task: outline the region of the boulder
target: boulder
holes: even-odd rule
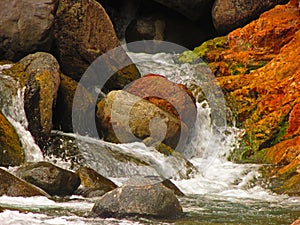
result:
[[[16,197],[20,196],[24,197],[39,196],[44,196],[49,197],[49,195],[48,194],[37,187],[23,180],[0,168],[0,196],[4,195]]]
[[[56,59],[51,54],[40,52],[28,55],[21,60],[8,70],[4,70],[3,73],[11,76],[15,78],[19,81],[21,88],[26,87],[24,99],[24,104],[26,115],[28,122],[28,129],[34,137],[36,142],[37,142],[41,148],[46,143],[49,138],[52,127],[52,112],[54,107],[60,80],[59,73],[60,75],[59,65]]]
[[[16,172],[17,176],[38,187],[39,187],[51,195],[65,196],[66,195],[72,195],[77,188],[80,184],[80,179],[78,175],[72,172],[58,167],[48,162],[42,162],[44,161],[36,163],[30,163],[18,168]]]
[[[81,166],[76,172],[80,178],[81,182],[81,190],[76,193],[81,193],[82,195],[86,197],[90,197],[101,196],[110,191],[118,187],[117,185],[94,170],[90,168]]]
[[[213,6],[212,13],[213,22],[216,29],[220,34],[225,34],[237,28],[245,25],[251,21],[258,18],[260,14],[270,9],[279,4],[284,4],[288,2],[288,0],[274,0],[262,1],[256,0],[251,2],[244,0],[232,1],[234,0],[216,0]]]
[[[101,133],[105,140],[116,143],[125,143],[139,141],[151,136],[155,140],[166,143],[168,145],[174,148],[178,146],[180,148],[184,145],[187,139],[188,133],[186,125],[173,115],[158,107],[152,103],[137,96],[131,94],[125,91],[112,91],[105,98],[98,102],[97,106],[96,121],[100,135]]]
[[[52,43],[52,28],[54,21],[54,17],[57,1],[58,0],[39,0],[38,2],[34,0],[2,0],[0,3],[0,54],[0,59],[7,59],[17,61],[29,53],[40,51],[49,51]]]
[[[60,82],[54,115],[54,120],[55,128],[62,131],[71,133],[73,132],[72,119],[73,119],[72,114],[73,107],[79,107],[75,109],[79,114],[89,112],[91,107],[95,107],[91,96],[89,92],[81,85],[77,82],[71,78],[61,73],[60,76]],[[82,104],[74,104],[73,106],[73,101],[76,90],[85,100],[80,103]]]
[[[54,53],[60,64],[63,72],[78,82],[86,70],[94,60],[101,55],[119,46],[119,41],[116,35],[112,24],[103,7],[97,2],[93,0],[63,0],[59,1],[54,28]],[[106,86],[108,90],[118,89],[122,89],[122,86],[141,76],[138,71],[124,51],[120,48],[113,56],[108,58],[107,66],[113,71],[111,79]],[[115,70],[115,65],[121,65],[122,70]],[[94,79],[100,79],[101,73]]]
[[[160,75],[152,74],[148,74],[137,80],[131,83],[131,84],[124,88],[124,90],[132,94],[140,97],[147,100],[156,105],[162,109],[174,115],[184,123],[190,128],[194,126],[194,123],[196,119],[197,110],[194,97],[192,93],[185,85],[179,84],[172,82],[165,77]]]
[[[295,221],[290,225],[300,225],[300,219],[299,219]]]
[[[22,146],[19,137],[14,128],[7,119],[0,111],[0,166],[16,166],[21,164],[24,163],[25,159],[25,155],[22,149]]]
[[[278,4],[284,4],[288,2],[288,0],[266,0],[268,1],[253,0],[250,2],[246,0],[216,0],[213,5],[212,14],[213,22],[216,29],[220,34],[225,34],[237,28],[245,25],[251,21],[258,18],[260,14],[272,8]]]
[[[124,185],[106,194],[98,201],[97,201],[92,209],[92,214],[96,216],[103,217],[116,217],[139,216],[151,217],[164,218],[179,218],[182,214],[182,209],[180,205],[178,200],[172,191],[162,185],[163,184],[158,183],[153,185],[136,186],[130,185]]]

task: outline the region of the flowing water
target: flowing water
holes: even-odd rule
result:
[[[187,196],[179,198],[184,212],[184,217],[174,221],[161,221],[135,217],[127,219],[110,219],[92,218],[88,216],[96,199],[77,196],[72,196],[62,199],[48,199],[44,197],[32,197],[28,198],[0,196],[0,225],[42,224],[46,225],[119,224],[203,224],[211,225],[216,224],[288,225],[300,216],[300,198],[277,195],[254,184],[254,180],[260,176],[258,170],[260,165],[246,164],[237,164],[227,161],[226,157],[232,148],[238,145],[238,141],[244,131],[231,126],[226,126],[226,122],[222,117],[229,115],[216,87],[210,87],[205,92],[207,99],[197,103],[198,111],[195,129],[191,138],[185,148],[183,153],[193,164],[197,168],[197,172],[187,180],[175,175],[172,180]],[[63,136],[75,138],[83,143],[80,148],[87,164],[120,185],[129,177],[142,176],[169,176],[179,171],[178,166],[182,162],[177,159],[170,159],[140,143],[120,144],[118,145],[91,138],[69,134],[59,133]],[[138,67],[142,74],[153,73],[163,74],[175,82],[184,83],[188,86],[197,85],[206,88],[199,82],[199,74],[193,72],[192,68],[188,65],[183,64],[174,66],[172,54],[133,54],[129,56],[136,62],[142,62]],[[22,138],[27,150],[28,161],[41,159],[32,137],[27,133],[25,116],[20,108],[23,103],[23,92],[21,89],[11,103],[12,107],[4,114],[8,116]],[[97,151],[99,146],[108,148],[115,152],[134,156],[153,166],[141,167],[128,163],[114,161],[109,154]],[[56,158],[57,165],[67,168],[68,164]],[[223,106],[223,112],[217,114],[212,107]],[[212,104],[213,99],[218,101],[218,106]],[[209,91],[216,92],[209,95]],[[229,123],[234,125],[234,120]]]

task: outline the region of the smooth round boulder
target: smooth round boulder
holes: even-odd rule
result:
[[[188,132],[186,125],[173,115],[150,102],[125,91],[119,90],[121,91],[111,91],[105,98],[98,102],[96,116],[96,124],[98,128],[98,132],[103,136],[104,140],[116,143],[126,143],[145,140],[145,138],[152,137],[154,140],[162,142],[174,148],[178,147],[181,148],[187,140]]]
[[[161,75],[153,74],[147,74],[141,78],[131,83],[131,84],[124,88],[124,90],[132,94],[140,97],[147,100],[156,105],[162,109],[174,115],[184,123],[190,128],[193,127],[194,123],[196,119],[197,110],[196,106],[195,99],[192,93],[185,85],[179,84],[172,82],[165,77]]]
[[[97,201],[92,209],[92,215],[106,218],[109,217],[116,217],[120,218],[130,216],[140,216],[162,218],[179,218],[182,214],[182,208],[180,204],[173,191],[167,188],[160,183],[152,185],[146,185],[140,186],[128,185],[126,184],[104,195],[101,199]]]

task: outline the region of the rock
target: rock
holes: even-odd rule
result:
[[[118,187],[117,185],[110,180],[101,175],[94,170],[90,168],[86,167],[80,167],[76,172],[80,178],[81,182],[81,186],[83,186],[82,192],[84,197],[90,197],[101,196],[110,191]]]
[[[295,221],[290,225],[300,225],[300,219],[299,219]]]
[[[0,59],[7,59],[17,61],[29,53],[40,51],[49,51],[52,43],[52,26],[54,21],[54,17],[56,4],[57,0],[42,0],[38,1],[32,0],[20,0],[16,1],[6,0],[2,0],[0,3],[0,25]]]
[[[153,138],[158,141],[162,141],[173,148],[177,147],[181,148],[186,141],[187,137],[187,126],[184,124],[173,115],[165,111],[148,101],[124,91],[112,91],[105,98],[98,102],[97,106],[96,121],[99,132],[103,133],[103,138],[108,141],[116,143],[125,143],[139,141],[151,136]]]
[[[173,192],[159,183],[159,184],[139,186],[124,185],[104,195],[100,200],[96,202],[92,210],[93,215],[101,217],[116,217],[137,216],[141,216],[163,218],[176,218],[182,216],[182,209],[177,198],[175,196]]]
[[[80,179],[78,175],[70,171],[65,170],[47,162],[39,162],[37,163],[30,163],[21,167],[17,169],[16,173],[18,177],[20,177],[30,183],[35,185],[39,187],[51,195],[65,196],[66,195],[72,195],[77,188],[80,184]]]
[[[175,195],[180,196],[185,196],[183,192],[171,181],[168,179],[166,181],[165,179],[162,183],[163,185],[173,191]]]
[[[7,74],[19,80],[21,87],[26,87],[24,99],[24,104],[26,115],[28,122],[28,129],[34,137],[39,146],[43,147],[49,138],[52,127],[52,113],[54,106],[60,81],[59,73],[60,75],[59,65],[55,58],[51,55],[47,53],[38,52],[38,53],[28,55],[21,60],[8,70],[3,71],[4,74]]]
[[[299,52],[300,30],[300,13],[296,5],[290,4],[278,6],[262,14],[259,19],[254,21],[242,28],[236,29],[228,35],[228,45],[215,49],[205,51],[203,55],[211,68],[215,68],[217,79],[225,94],[227,104],[237,119],[237,126],[246,129],[240,147],[233,152],[231,159],[242,162],[271,163],[281,167],[271,173],[266,174],[267,182],[271,184],[271,189],[276,192],[294,195],[300,195],[295,191],[297,187],[299,166],[299,139],[298,120],[300,97],[300,91],[299,87],[300,77],[299,65],[300,59]]]
[[[215,33],[213,29],[213,25],[209,26],[209,18],[203,19],[207,23],[204,25],[200,25],[194,22],[189,20],[181,15],[173,12],[159,12],[155,11],[149,15],[148,14],[139,16],[133,19],[126,29],[125,37],[127,43],[136,41],[149,40],[164,41],[174,43],[189,49],[192,49],[200,43],[212,37]],[[156,42],[157,47],[152,50],[152,52],[150,50],[141,48],[136,50],[129,48],[130,51],[138,51],[145,52],[155,53],[163,51],[174,52],[179,51],[175,49],[168,49],[163,47],[159,45],[159,42]],[[194,34],[192,35],[182,35],[184,34]]]
[[[215,0],[212,11],[212,16],[214,25],[217,31],[222,34],[225,34],[237,28],[245,25],[251,21],[258,18],[260,14],[272,8],[278,4],[284,4],[288,2],[288,0],[272,0],[264,1],[254,0],[250,2],[243,0],[225,0],[227,1],[221,0]]]
[[[190,128],[194,126],[196,118],[197,111],[194,97],[190,90],[184,85],[173,83],[163,76],[154,74],[148,74],[137,80],[133,82],[128,86],[124,90],[132,94],[140,97],[149,101],[164,110],[174,115],[184,123]]]
[[[60,84],[59,88],[54,116],[54,121],[56,129],[66,132],[73,132],[72,119],[72,113],[73,107],[79,107],[75,110],[83,113],[89,111],[90,107],[94,107],[94,103],[90,94],[82,85],[78,85],[78,82],[67,76],[61,73],[60,76]],[[76,90],[78,91],[84,100],[81,104],[73,104],[74,95]]]
[[[8,172],[0,168],[0,196],[4,195],[16,197],[19,196],[25,197],[38,196],[44,196],[49,197],[49,195],[37,187],[28,183],[23,180],[22,180]]]
[[[4,167],[13,166],[17,166],[25,162],[25,155],[22,149],[22,146],[19,137],[14,128],[7,119],[0,111],[0,166],[6,166]]]
[[[78,82],[81,77],[93,61],[99,56],[119,46],[119,41],[116,35],[112,24],[108,16],[102,6],[97,2],[93,0],[75,0],[60,0],[58,6],[54,28],[54,45],[55,43],[54,53],[60,63],[63,72]],[[124,85],[141,76],[138,71],[124,51],[120,49],[109,60],[108,65],[115,74],[107,84],[106,86],[108,90],[118,89],[122,89]],[[121,70],[117,71],[114,70],[115,64],[122,65]]]

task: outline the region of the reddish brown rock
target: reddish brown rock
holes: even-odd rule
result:
[[[300,225],[300,219],[299,219],[295,221],[290,225]]]
[[[185,123],[188,127],[192,127],[195,121],[196,117],[196,110],[195,99],[192,93],[188,90],[186,86],[179,84],[173,83],[163,76],[154,74],[148,74],[130,84],[129,86],[124,89],[128,92],[135,95],[147,100],[161,108],[166,111],[172,114]]]

